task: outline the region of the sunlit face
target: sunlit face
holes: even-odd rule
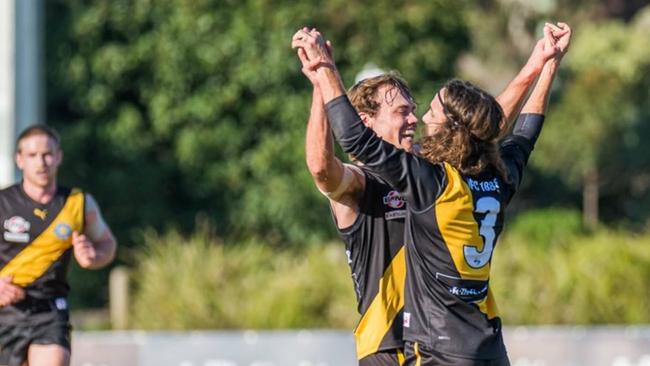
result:
[[[438,91],[433,97],[429,108],[422,118],[425,128],[425,135],[430,136],[435,135],[441,129],[443,125],[447,123],[447,118],[444,113],[444,109],[441,101],[443,101],[445,97],[446,92],[444,88]]]
[[[20,141],[16,155],[16,163],[19,169],[22,171],[24,184],[41,188],[45,188],[56,183],[56,177],[59,166],[62,160],[62,152],[56,142],[51,138],[44,134],[36,134],[24,138]]]
[[[398,88],[389,85],[385,85],[379,88],[377,92],[380,104],[379,110],[372,117],[368,116],[364,119],[365,124],[370,128],[381,138],[399,148],[407,151],[411,151],[413,147],[413,141],[418,119],[414,114],[416,106],[413,100]]]

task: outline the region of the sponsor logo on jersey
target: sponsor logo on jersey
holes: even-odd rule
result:
[[[406,210],[397,210],[393,211],[390,211],[385,213],[385,219],[387,220],[404,219],[406,216]]]
[[[4,221],[3,227],[6,230],[3,234],[4,239],[8,242],[17,242],[24,243],[29,242],[29,234],[28,232],[31,226],[30,222],[19,216],[14,216]]]
[[[68,307],[67,300],[64,298],[56,298],[54,301],[55,305],[58,310],[66,310]]]
[[[56,226],[54,230],[57,237],[62,240],[65,240],[69,239],[72,233],[72,229],[71,226],[66,223],[61,223]]]
[[[383,201],[384,205],[388,206],[391,210],[385,212],[385,219],[387,220],[404,219],[406,216],[406,210],[403,209],[406,203],[402,195],[401,195],[396,191],[393,190],[383,197]]]
[[[403,325],[404,327],[409,328],[410,326],[410,320],[411,316],[410,312],[404,312],[403,317]]]
[[[35,208],[33,211],[34,215],[38,217],[42,220],[46,220],[45,219],[47,215],[47,211],[48,210],[44,209]]]
[[[403,197],[396,191],[391,191],[384,197],[383,198],[383,203],[389,207],[391,208],[398,209],[404,207],[405,203],[405,201]]]

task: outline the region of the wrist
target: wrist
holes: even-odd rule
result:
[[[324,104],[335,98],[343,94],[345,94],[339,74],[333,64],[329,67],[321,67],[317,70],[317,74],[318,86],[322,96]]]

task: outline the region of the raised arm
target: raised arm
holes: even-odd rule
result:
[[[550,24],[546,27],[552,32],[552,36],[558,40],[556,44],[560,51],[557,55],[545,63],[543,70],[535,87],[522,109],[522,113],[545,114],[547,108],[552,84],[554,80],[557,70],[562,59],[568,50],[570,44],[571,30],[567,24],[558,22],[558,26]]]
[[[313,91],[311,109],[306,131],[305,146],[305,153],[307,166],[317,187],[329,200],[339,228],[349,227],[357,219],[359,210],[359,198],[365,188],[365,177],[359,168],[343,163],[335,156],[332,135],[326,116],[322,95],[315,79],[315,71],[311,70],[312,64],[307,58],[304,50],[301,47],[298,51],[298,55],[303,65],[303,72],[314,86]]]
[[[432,182],[421,175],[416,178],[412,173],[416,169],[410,169],[410,166],[422,163],[418,158],[382,140],[370,129],[366,127],[346,96],[337,70],[333,59],[326,49],[322,36],[315,30],[302,29],[294,35],[292,46],[297,49],[303,47],[309,60],[315,63],[316,81],[321,91],[326,108],[327,116],[336,140],[346,152],[365,164],[367,168],[379,175],[395,189],[401,192],[408,198],[419,192],[423,191],[414,186],[415,181],[421,182],[427,186],[426,192],[435,192]],[[428,199],[423,199],[418,202],[428,202]]]
[[[544,37],[537,42],[527,62],[520,71],[499,96],[496,97],[504,112],[506,119],[506,126],[503,127],[507,131],[515,120],[531,88],[542,71],[546,62],[552,59],[559,52],[553,41],[549,42],[553,37],[550,26],[544,26]]]
[[[553,25],[548,26],[559,50],[556,56],[546,62],[538,80],[513,128],[512,134],[505,139],[502,145],[502,155],[510,173],[513,186],[516,190],[520,182],[523,170],[525,166],[543,127],[544,117],[547,108],[551,87],[561,60],[568,50],[571,36],[571,30],[567,24],[559,22],[557,26]]]

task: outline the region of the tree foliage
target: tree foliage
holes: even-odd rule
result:
[[[599,23],[584,24],[577,35],[567,60],[567,71],[559,100],[550,108],[547,125],[541,139],[533,162],[546,171],[560,175],[567,183],[577,187],[583,186],[589,172],[598,171],[598,183],[605,196],[615,196],[619,202],[608,205],[612,213],[618,212],[629,218],[640,212],[639,199],[650,191],[647,181],[649,147],[642,142],[649,136],[647,103],[650,97],[648,86],[650,67],[650,51],[646,45],[650,27],[650,8],[646,8],[629,25],[616,20]],[[628,196],[632,191],[637,191],[632,198]]]
[[[294,32],[303,25],[317,26],[333,42],[345,83],[350,84],[364,65],[371,62],[384,68],[400,70],[420,97],[433,93],[432,80],[452,76],[456,57],[468,44],[463,11],[466,3],[451,0],[411,1],[265,1],[184,0],[150,1],[109,0],[90,2],[63,0],[47,2],[47,109],[49,122],[61,130],[67,161],[62,170],[63,180],[93,191],[122,242],[130,242],[135,228],[152,227],[159,229],[172,225],[191,232],[197,217],[213,221],[220,235],[237,238],[260,237],[274,244],[293,243],[332,235],[326,201],[316,193],[304,164],[303,139],[311,93],[289,41]]]

